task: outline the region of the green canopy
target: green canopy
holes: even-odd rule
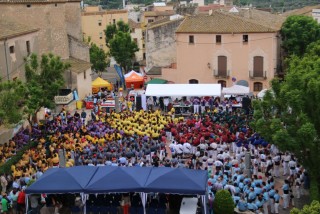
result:
[[[169,81],[163,79],[155,78],[145,83],[146,85],[151,84],[165,84]]]

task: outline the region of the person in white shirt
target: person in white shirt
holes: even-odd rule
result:
[[[286,153],[284,157],[283,158],[283,176],[288,175],[289,173],[289,169],[288,164],[291,159],[291,155],[290,157],[289,153]]]
[[[296,162],[292,159],[291,159],[288,164],[288,166],[290,170],[290,175],[295,175],[296,173]]]
[[[222,168],[223,164],[220,160],[216,160],[214,163],[215,167],[216,167],[216,171],[220,171]]]
[[[184,155],[190,155],[191,153],[192,147],[190,143],[187,142],[183,144],[183,151]]]
[[[279,177],[280,175],[279,171],[281,159],[279,154],[277,154],[277,155],[273,157],[274,165],[274,175],[275,177]]]
[[[267,168],[266,159],[266,155],[263,153],[261,153],[260,156],[260,160],[261,172],[264,173],[266,172],[266,166]]]

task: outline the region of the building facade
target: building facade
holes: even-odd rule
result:
[[[25,80],[25,59],[32,53],[38,53],[38,28],[33,28],[17,23],[6,20],[2,19],[4,20],[0,20],[0,78],[3,80],[11,80],[17,79]]]
[[[241,82],[247,84],[252,92],[258,92],[265,88],[269,88],[270,81],[277,73],[280,57],[279,58],[280,46],[279,25],[265,25],[267,17],[255,18],[253,16],[256,12],[251,12],[252,18],[245,18],[244,14],[233,14],[215,11],[210,15],[202,15],[186,17],[179,27],[176,32],[177,52],[176,51],[177,64],[177,68],[162,68],[161,77],[170,81],[177,83],[219,83],[224,87],[229,87],[237,82]]]
[[[175,33],[179,26],[183,20],[183,16],[177,15],[172,16],[156,22],[154,22],[148,25],[146,33],[146,70],[147,72],[154,67],[167,67],[176,62],[176,54],[177,48],[176,37]]]
[[[66,60],[72,58],[90,63],[89,50],[89,46],[83,43],[81,20],[81,15],[80,0],[46,0],[48,1],[30,0],[19,1],[13,0],[0,0],[0,20],[10,20],[15,23],[23,24],[33,29],[38,29],[37,34],[37,39],[30,36],[23,38],[21,42],[16,42],[18,51],[19,47],[28,49],[28,46],[30,47],[30,52],[37,52],[39,55],[51,53],[61,57],[61,59]],[[83,85],[78,84],[73,86],[72,90],[76,88],[79,92],[83,89]],[[86,65],[82,71],[86,70],[86,72],[91,73],[91,69]],[[24,40],[28,40],[30,43],[27,45]],[[15,55],[20,57],[21,54],[16,53]],[[70,71],[74,71],[74,67],[71,67]],[[87,75],[90,80],[92,75]],[[87,92],[87,94],[91,92],[91,90]],[[80,99],[85,98],[79,96]],[[68,87],[67,83],[65,87]]]
[[[117,22],[121,20],[125,22],[126,23],[128,23],[128,14],[127,10],[102,10],[102,8],[98,6],[90,6],[84,8],[81,14],[82,29],[84,38],[87,39],[90,37],[91,41],[99,47],[106,51],[109,51],[108,47],[106,46],[105,35],[104,31],[108,25],[116,24]]]
[[[142,31],[141,24],[134,21],[130,19],[129,19],[128,23],[131,31],[131,36],[133,40],[137,45],[139,49],[139,51],[135,53],[135,60],[138,61],[142,61],[144,58],[144,53],[145,45],[143,37],[143,33]]]

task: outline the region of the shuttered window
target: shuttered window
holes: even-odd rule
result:
[[[253,62],[254,60],[253,65],[253,77],[263,77],[263,57],[261,56],[255,56]]]
[[[219,80],[218,83],[219,85],[220,83],[221,87],[226,87],[226,81],[222,80]]]
[[[262,90],[263,84],[260,82],[254,82],[254,90],[255,92],[260,91]]]
[[[227,57],[225,56],[218,56],[218,76],[221,76],[226,77],[227,75]]]

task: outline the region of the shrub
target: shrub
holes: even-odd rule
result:
[[[231,194],[226,190],[221,190],[216,193],[213,206],[215,214],[233,214],[234,212],[234,207],[235,207]]]
[[[320,212],[320,205],[319,201],[311,201],[313,202],[309,205],[306,205],[300,210],[296,208],[293,208],[290,212],[290,214],[319,214]]]

